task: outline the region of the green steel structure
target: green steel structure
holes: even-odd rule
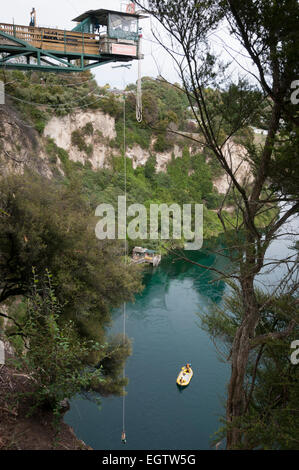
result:
[[[129,62],[133,60],[143,58],[140,53],[140,36],[139,20],[146,17],[133,13],[126,13],[109,10],[101,9],[99,10],[91,10],[74,19],[77,24],[73,31],[0,23],[0,68],[62,72],[82,72],[107,63],[116,62]]]

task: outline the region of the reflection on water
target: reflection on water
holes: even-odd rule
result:
[[[174,282],[184,282],[184,290],[194,290],[205,299],[205,303],[213,302],[218,303],[221,301],[226,287],[224,281],[217,281],[217,273],[200,268],[195,265],[174,257],[168,257],[163,260],[158,268],[147,267],[145,273],[143,283],[145,287],[141,294],[137,295],[135,304],[130,305],[130,311],[132,316],[138,320],[144,320],[149,316],[150,312],[147,308],[140,309],[140,305],[146,307],[167,309],[167,304],[166,299],[170,288]],[[189,252],[187,257],[191,260],[207,266],[212,266],[220,270],[225,268],[225,262],[219,257],[212,253],[199,252]],[[122,314],[121,308],[114,312],[114,319]]]
[[[208,449],[210,445],[210,437],[217,429],[219,424],[218,417],[223,414],[223,401],[226,392],[225,384],[229,375],[229,366],[218,360],[214,346],[205,332],[198,328],[198,313],[208,308],[211,302],[221,302],[226,288],[223,282],[214,282],[218,275],[181,260],[165,258],[157,269],[148,270],[144,277],[145,290],[136,297],[136,301],[127,305],[127,334],[133,341],[133,355],[127,360],[126,373],[129,378],[126,402],[126,422],[127,442],[126,449]],[[116,397],[102,398],[102,407],[99,411],[95,404],[81,398],[74,400],[65,420],[73,427],[78,437],[96,449],[119,449],[124,448],[120,441],[122,422],[122,399]],[[187,253],[191,260],[223,270],[226,258],[202,251]],[[176,386],[176,378],[181,367],[187,362],[191,362],[194,373],[191,383],[184,390]],[[111,333],[121,332],[122,327],[121,310],[113,312],[114,322]]]

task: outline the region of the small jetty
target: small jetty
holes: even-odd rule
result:
[[[132,258],[132,262],[136,264],[140,264],[145,263],[152,264],[153,266],[157,266],[160,264],[161,260],[161,255],[156,252],[156,251],[141,247],[136,247],[133,249]]]

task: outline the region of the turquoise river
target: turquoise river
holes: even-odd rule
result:
[[[219,418],[224,415],[224,407],[226,388],[230,373],[230,365],[222,360],[208,334],[200,328],[200,319],[198,314],[208,310],[213,302],[221,303],[228,289],[223,282],[215,281],[218,275],[184,261],[165,257],[158,268],[147,268],[144,280],[145,288],[134,303],[127,304],[126,317],[126,332],[133,342],[133,353],[126,363],[126,375],[129,379],[127,390],[125,420],[126,424],[127,442],[125,449],[132,450],[141,449],[147,450],[172,449],[194,450],[211,448],[211,438],[219,426]],[[85,398],[78,398],[72,401],[70,410],[65,417],[65,421],[72,426],[77,436],[94,449],[103,450],[124,449],[121,439],[122,425],[122,397],[108,397],[102,399],[101,409],[95,404]],[[227,259],[208,250],[201,250],[197,252],[188,252],[188,256],[202,264],[225,270]],[[180,390],[175,383],[180,367],[190,361],[195,374],[188,388]],[[290,251],[288,242],[281,239],[270,246],[269,256],[273,259],[278,253],[287,255]],[[122,332],[123,325],[122,310],[114,312],[114,319],[111,333]],[[278,281],[282,271],[261,276],[261,282]],[[219,244],[214,244],[213,250],[220,248]]]

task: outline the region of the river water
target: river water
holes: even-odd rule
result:
[[[127,335],[133,340],[133,353],[126,363],[126,375],[129,379],[127,390],[125,416],[127,439],[126,449],[131,450],[143,449],[148,450],[170,449],[202,450],[211,448],[211,438],[220,425],[219,418],[225,414],[224,406],[226,394],[226,387],[230,373],[230,365],[221,359],[207,333],[200,328],[200,319],[198,314],[207,311],[213,302],[220,304],[228,290],[223,282],[215,281],[217,274],[184,261],[165,257],[158,268],[148,268],[144,278],[145,289],[136,298],[135,303],[127,304],[126,317],[126,325]],[[72,401],[70,410],[65,417],[65,421],[73,427],[77,436],[94,449],[113,450],[125,448],[121,442],[122,422],[122,398],[116,397],[102,398],[102,408],[84,398],[77,398]],[[196,252],[187,252],[189,258],[206,266],[213,266],[220,270],[228,270],[227,258],[214,253],[223,247],[219,240],[214,243],[212,252],[207,249]],[[294,256],[294,237],[284,236],[272,243],[267,252],[267,262],[283,257]],[[258,287],[270,291],[275,291],[280,280],[286,272],[286,268],[279,266],[273,271],[272,266],[263,270],[257,282]],[[191,362],[194,374],[189,386],[181,391],[176,384],[176,378],[180,369],[186,362]],[[114,320],[111,333],[121,333],[123,326],[122,310],[117,310],[114,314]],[[286,232],[299,233],[299,218],[295,216],[286,228]]]
[[[136,299],[135,303],[127,304],[126,315],[126,324],[127,334],[133,341],[133,353],[126,363],[126,375],[129,379],[127,390],[125,414],[127,441],[126,449],[209,449],[211,437],[218,427],[220,417],[224,412],[223,406],[229,374],[229,366],[219,359],[214,345],[208,336],[199,326],[200,320],[198,313],[206,311],[212,301],[217,303],[221,302],[226,289],[223,282],[210,282],[215,277],[212,273],[184,261],[165,258],[157,269],[148,268],[144,278],[145,289]],[[73,427],[77,436],[94,449],[114,450],[124,448],[121,442],[122,420],[122,398],[116,397],[102,398],[101,409],[86,399],[78,398],[72,401],[71,408],[64,420]],[[176,384],[176,378],[180,369],[187,362],[191,362],[194,373],[191,384],[181,391]],[[191,258],[203,264],[223,268],[223,260],[209,252],[191,253]],[[123,324],[122,311],[115,311],[112,333],[122,332]]]

